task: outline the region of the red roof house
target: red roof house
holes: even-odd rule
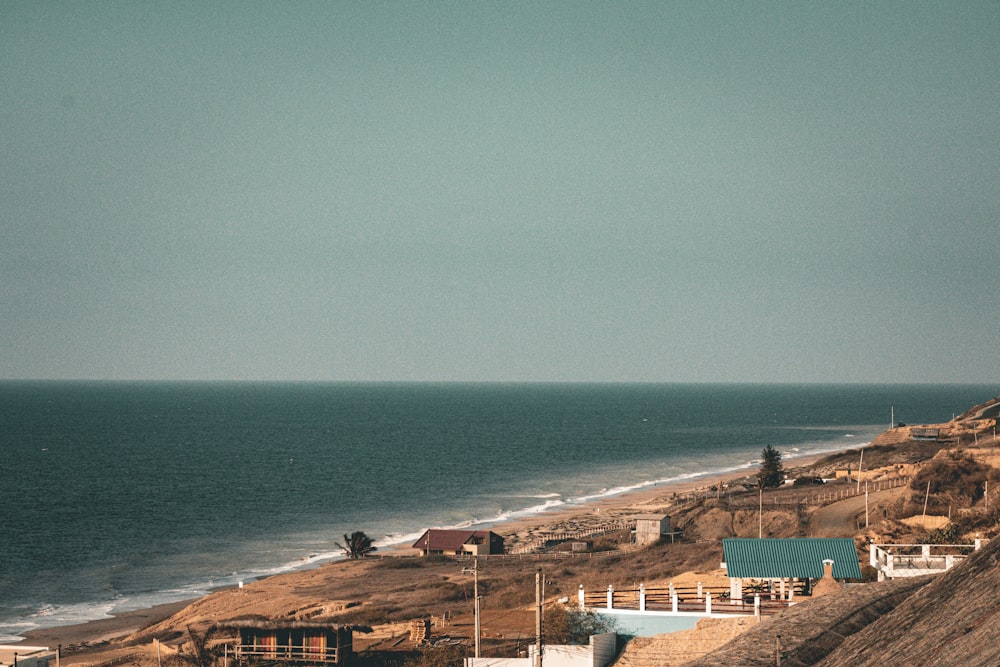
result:
[[[491,531],[429,529],[411,546],[425,555],[460,555],[464,554],[478,555],[504,554],[504,541],[501,536]]]

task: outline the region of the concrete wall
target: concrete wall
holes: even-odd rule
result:
[[[603,667],[611,663],[615,659],[617,648],[617,633],[611,632],[598,635],[591,636],[590,640],[593,651],[593,663],[594,667]]]
[[[49,665],[55,663],[55,654],[46,647],[35,647],[34,646],[6,646],[0,647],[0,667],[4,667],[13,665],[15,660],[14,655],[17,654],[16,660],[18,667],[49,667]]]
[[[530,658],[484,658],[486,657],[476,658],[471,657],[465,659],[464,663],[465,667],[532,667],[533,663]]]
[[[543,647],[543,664],[547,667],[606,667],[616,656],[617,634],[612,632],[591,636],[589,646],[557,645],[548,645]],[[465,667],[533,667],[535,661],[536,649],[534,645],[530,645],[528,658],[465,658]]]
[[[543,648],[543,664],[547,667],[594,667],[592,659],[592,650],[590,646],[549,645]],[[534,660],[535,651],[533,645],[529,650],[529,660]]]

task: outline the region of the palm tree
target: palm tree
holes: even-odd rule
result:
[[[354,531],[350,535],[344,534],[344,543],[335,543],[349,559],[356,559],[364,557],[378,549],[373,544],[373,540],[361,531]]]

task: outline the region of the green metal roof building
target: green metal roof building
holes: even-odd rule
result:
[[[823,576],[823,560],[833,560],[833,577],[839,579],[862,579],[857,552],[852,538],[725,538],[723,542],[724,560],[728,576],[732,578],[751,579],[781,579],[785,578],[818,579]]]

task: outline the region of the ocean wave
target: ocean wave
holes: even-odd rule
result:
[[[0,643],[12,643],[24,641],[26,633],[37,629],[78,624],[112,617],[117,600],[95,602],[62,604],[53,604],[45,602],[35,605],[33,609],[27,610],[16,618],[0,621]]]
[[[21,621],[5,622],[0,623],[0,644],[23,642],[25,639],[24,633],[41,627],[39,624],[31,622]]]
[[[92,620],[112,617],[112,612],[118,600],[91,603],[61,604],[50,604],[44,603],[38,606],[34,613],[30,614],[28,618],[35,621],[39,627],[48,627],[71,624]]]

